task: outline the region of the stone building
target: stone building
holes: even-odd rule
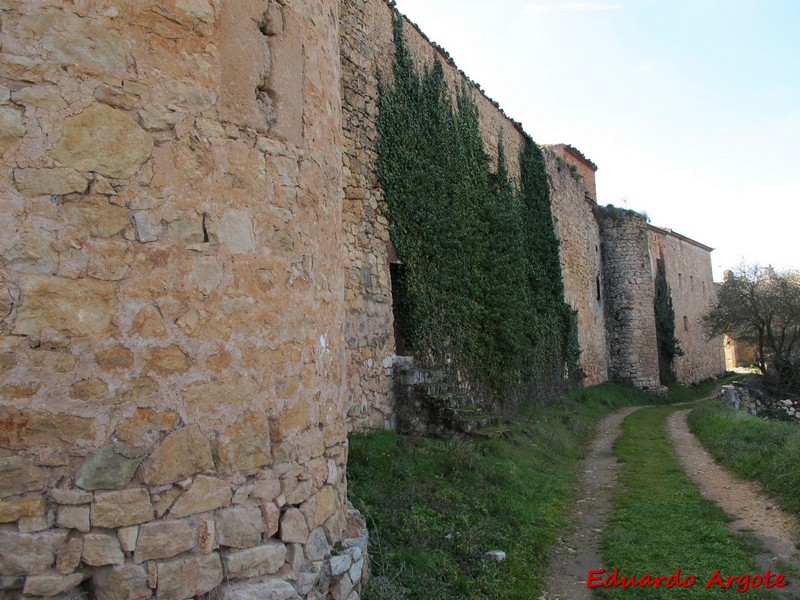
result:
[[[185,599],[214,591],[221,598],[329,598],[355,600],[366,568],[366,532],[358,514],[346,505],[347,431],[393,426],[392,377],[396,352],[391,286],[394,258],[375,169],[378,77],[391,75],[393,7],[384,0],[101,0],[71,3],[45,1],[1,3],[0,112],[0,300],[0,595],[9,598],[49,596],[82,590],[94,598]],[[567,145],[546,150],[567,300],[578,312],[581,365],[590,384],[622,377],[636,385],[652,387],[652,246],[664,250],[673,289],[688,294],[675,305],[689,325],[681,376],[692,382],[716,367],[695,365],[694,312],[704,290],[712,295],[706,247],[631,219],[619,226],[595,217],[594,164]],[[518,156],[524,132],[475,86],[485,148],[496,149],[501,136],[508,156]],[[406,21],[406,43],[420,67],[439,57],[452,90],[467,80],[445,53]]]

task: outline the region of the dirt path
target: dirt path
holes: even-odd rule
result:
[[[758,484],[737,479],[725,469],[716,463],[689,429],[687,421],[688,410],[680,410],[669,416],[667,423],[667,429],[680,463],[689,477],[706,498],[716,503],[736,519],[728,525],[735,532],[749,531],[759,539],[770,552],[756,557],[763,572],[768,568],[774,572],[785,572],[778,562],[791,565],[800,574],[800,556],[795,545],[800,541],[800,524],[796,518],[777,507],[774,501],[762,493]],[[797,577],[788,576],[790,585],[783,589],[786,598],[800,598],[800,582]]]
[[[606,417],[598,424],[597,432],[589,453],[582,463],[581,475],[577,488],[581,492],[572,513],[568,518],[570,525],[569,534],[557,542],[547,573],[546,590],[538,600],[588,600],[592,598],[591,592],[586,586],[588,570],[601,568],[600,545],[602,531],[611,508],[612,491],[618,477],[619,465],[612,451],[614,441],[621,435],[621,423],[629,415],[640,407],[629,407]]]

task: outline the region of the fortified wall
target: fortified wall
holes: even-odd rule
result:
[[[365,565],[363,528],[346,504],[347,415],[345,343],[345,256],[342,250],[342,135],[338,3],[333,0],[225,0],[102,1],[73,3],[45,2],[0,3],[3,53],[0,58],[0,377],[0,595],[5,598],[84,594],[103,599],[133,598],[184,599],[214,591],[216,598],[355,598]]]

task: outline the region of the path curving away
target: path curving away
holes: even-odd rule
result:
[[[588,571],[602,567],[600,551],[602,532],[611,509],[612,492],[616,483],[620,466],[617,459],[613,454],[613,444],[622,433],[621,424],[626,417],[641,407],[628,407],[606,417],[599,422],[596,434],[589,453],[581,464],[581,475],[577,484],[580,496],[568,518],[569,534],[556,543],[547,572],[546,590],[538,600],[589,600],[593,597],[586,585]]]
[[[689,409],[676,412],[669,416],[666,427],[673,447],[683,469],[705,498],[714,502],[735,519],[728,526],[735,532],[750,532],[762,542],[769,553],[756,557],[762,572],[768,568],[773,572],[783,572],[778,562],[791,565],[800,574],[800,556],[796,544],[800,543],[800,522],[795,516],[780,509],[773,500],[763,493],[759,484],[738,479],[713,459],[689,428],[687,420]],[[786,598],[800,598],[800,580],[787,574],[790,585],[780,590]]]

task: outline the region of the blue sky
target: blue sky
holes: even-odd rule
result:
[[[397,6],[431,38],[449,51],[456,63],[540,143],[570,143],[598,164],[598,201],[612,204],[646,212],[654,225],[668,227],[717,249],[711,256],[716,279],[743,260],[800,270],[800,0],[496,0],[396,0]]]

